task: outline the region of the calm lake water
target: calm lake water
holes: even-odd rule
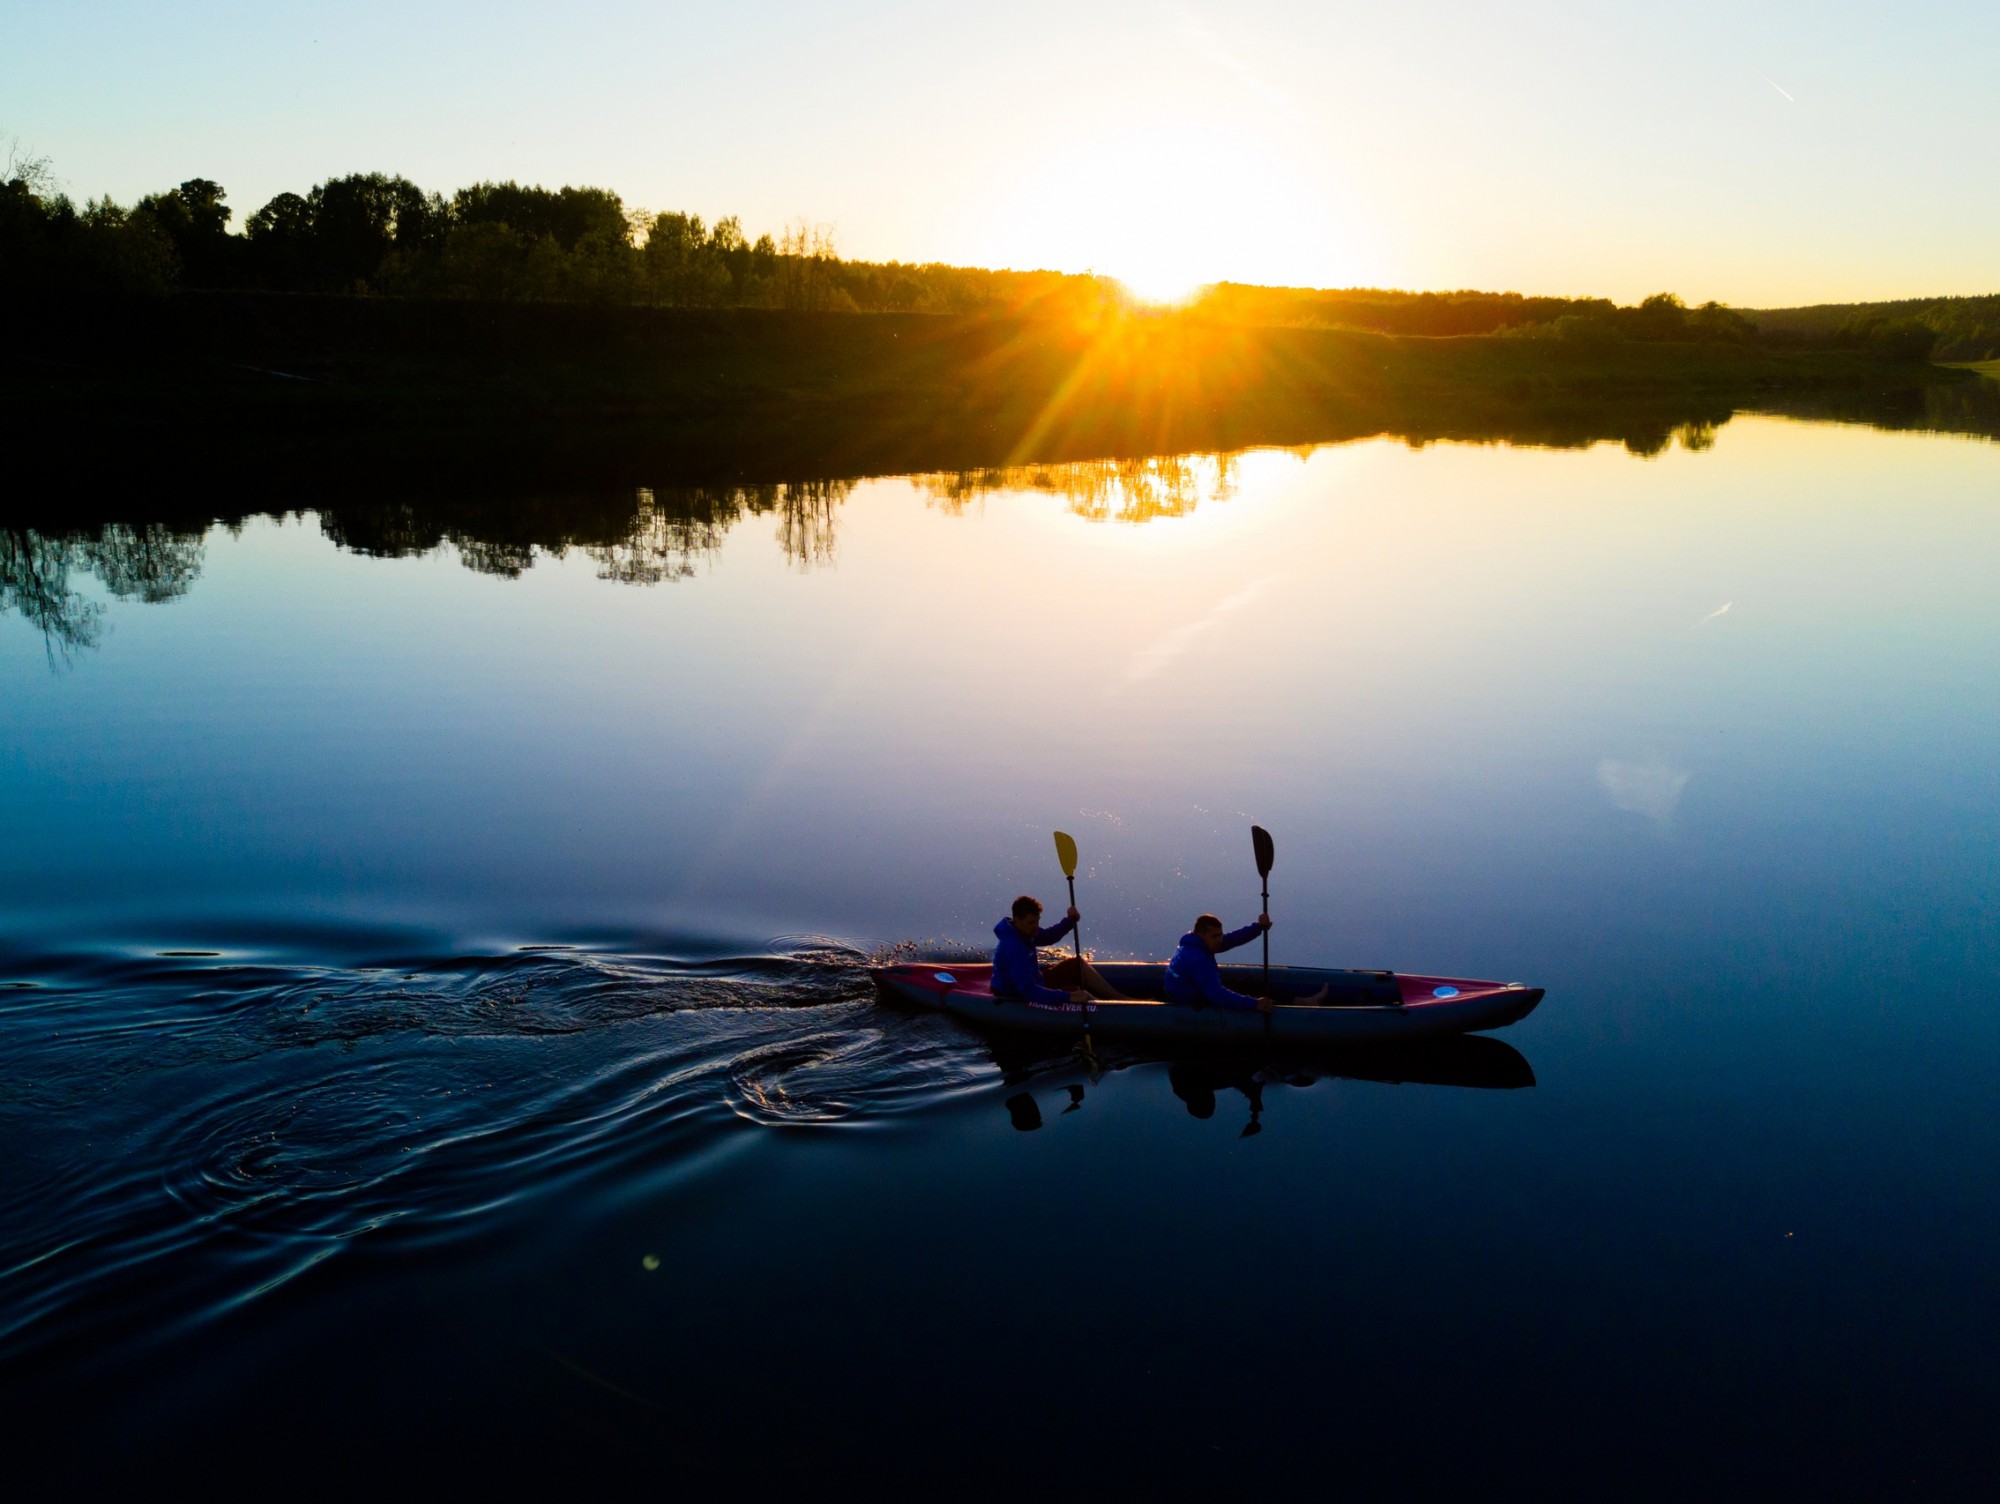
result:
[[[974,1492],[1107,1485],[1566,1495],[1991,1496],[1999,1383],[2000,444],[1743,416],[1661,453],[1362,443],[1314,451],[613,498],[602,535],[560,547],[563,498],[529,500],[483,531],[373,501],[187,532],[115,527],[74,540],[11,534],[0,678],[0,1365],[17,1467],[63,1480],[184,1470],[309,1482],[622,1477],[707,1490],[951,1481]],[[1252,820],[1275,833],[1273,959],[1522,980],[1549,989],[1541,1009],[1473,1057],[1229,1061],[1024,1053],[872,999],[869,958],[976,950],[1017,891],[1062,901],[1049,831],[1077,835],[1085,941],[1103,955],[1160,957],[1200,910],[1253,918]]]

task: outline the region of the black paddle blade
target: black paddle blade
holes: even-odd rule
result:
[[[1272,838],[1268,832],[1260,826],[1253,825],[1252,830],[1253,849],[1257,868],[1261,876],[1268,876],[1274,861],[1274,850]]]

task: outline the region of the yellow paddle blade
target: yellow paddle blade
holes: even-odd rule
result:
[[[1053,834],[1059,861],[1066,878],[1074,877],[1078,863],[1078,853],[1075,839],[1065,832],[1057,831]]]

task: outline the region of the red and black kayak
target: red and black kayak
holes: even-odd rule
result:
[[[1267,1012],[1179,1004],[1163,1001],[1164,964],[1137,962],[1093,962],[1108,983],[1134,1000],[1090,1003],[1087,1023],[1093,1036],[1107,1039],[1319,1044],[1415,1041],[1502,1028],[1528,1015],[1544,997],[1544,990],[1515,983],[1373,971],[1272,967],[1268,976],[1271,995],[1300,998],[1327,986],[1327,999],[1313,1006],[1281,1002]],[[1050,1006],[996,997],[990,988],[990,963],[908,963],[871,969],[871,976],[884,996],[901,1003],[946,1011],[983,1026],[1048,1034],[1077,1034],[1084,1024],[1083,1005]],[[1252,995],[1264,991],[1264,973],[1259,966],[1223,966],[1224,984]]]

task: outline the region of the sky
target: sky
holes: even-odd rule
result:
[[[566,4],[210,3],[8,2],[0,13],[0,145],[46,159],[71,195],[130,199],[198,175],[222,182],[241,222],[271,196],[350,171],[394,171],[436,190],[495,179],[610,187],[631,206],[739,216],[752,237],[800,219],[831,225],[846,257],[1100,271],[1162,298],[1217,279],[1301,286],[1461,287],[1634,300],[1661,289],[1746,307],[2000,291],[2000,5],[1991,0],[1653,5],[1517,0],[1512,5],[1329,0],[923,5],[896,0],[734,0],[730,5],[571,0]]]

